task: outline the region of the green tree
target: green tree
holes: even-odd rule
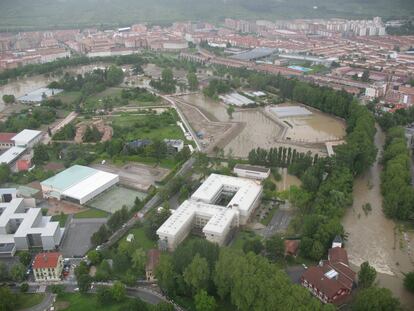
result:
[[[102,260],[102,256],[100,252],[95,250],[91,250],[93,251],[88,252],[87,256],[89,260],[90,260],[92,265],[96,265],[100,263]]]
[[[283,258],[284,254],[285,247],[284,246],[284,241],[282,237],[280,235],[276,234],[265,241],[265,249],[267,257],[272,260],[275,260],[279,258]]]
[[[6,164],[0,164],[0,183],[4,183],[8,181],[11,175],[11,171],[9,166]]]
[[[109,67],[109,68],[107,71],[107,85],[110,86],[114,86],[119,84],[123,82],[124,76],[122,69],[113,65]]]
[[[191,91],[195,91],[198,90],[199,84],[199,82],[197,76],[194,72],[190,72],[187,74],[187,78],[190,92]]]
[[[83,274],[78,277],[77,278],[77,283],[79,290],[80,293],[86,293],[89,291],[91,284],[92,280],[89,274]]]
[[[28,266],[31,262],[32,258],[29,252],[27,251],[22,251],[18,253],[19,260],[24,266]]]
[[[40,165],[48,161],[49,159],[49,155],[47,146],[43,144],[37,144],[33,149],[34,153],[32,161],[35,165]]]
[[[148,306],[145,302],[138,298],[135,299],[127,301],[126,305],[124,305],[121,307],[120,307],[119,311],[149,311],[149,307]]]
[[[185,269],[183,275],[185,283],[190,286],[194,292],[207,288],[210,277],[210,271],[208,263],[206,259],[202,257],[198,254],[196,254],[189,266]]]
[[[29,287],[28,283],[22,283],[20,286],[20,292],[22,293],[26,293],[28,291]]]
[[[376,278],[377,273],[374,267],[370,266],[368,262],[363,262],[360,267],[360,271],[358,273],[358,283],[359,287],[363,288],[367,288],[372,286]]]
[[[404,280],[404,287],[409,291],[414,293],[414,272],[410,272],[406,274],[405,273]]]
[[[263,251],[264,247],[262,242],[260,238],[256,237],[254,238],[248,239],[244,242],[243,246],[243,250],[245,253],[252,252],[256,254],[260,254]]]
[[[7,265],[3,262],[0,261],[0,281],[3,281],[8,279],[9,277],[8,268],[7,270]]]
[[[147,259],[145,251],[141,248],[137,248],[133,253],[131,259],[133,268],[140,274],[144,272],[145,265],[146,263],[146,259]]]
[[[15,97],[14,95],[10,95],[4,94],[2,98],[5,104],[11,104],[15,102]]]
[[[364,82],[368,82],[369,80],[370,75],[369,70],[364,70],[363,74],[362,75],[361,80]]]
[[[174,306],[172,304],[164,302],[160,302],[162,303],[159,303],[153,307],[153,311],[174,311]]]
[[[235,110],[233,106],[231,105],[230,104],[227,108],[227,110],[226,110],[228,115],[230,119],[233,119],[233,114]]]
[[[358,294],[352,306],[352,311],[396,311],[400,310],[400,304],[398,300],[392,296],[391,290],[383,288],[379,288],[374,286],[361,290]]]
[[[155,269],[155,275],[157,279],[159,286],[166,292],[170,295],[174,292],[175,288],[175,283],[176,273],[174,272],[174,268],[171,256],[162,253],[159,263]]]
[[[7,286],[1,286],[0,289],[0,310],[3,311],[14,311],[16,307],[17,301],[16,297]]]
[[[217,306],[215,299],[211,296],[209,296],[205,290],[200,290],[194,297],[196,311],[212,311],[216,310]]]
[[[98,302],[101,306],[105,306],[112,303],[113,302],[113,298],[111,288],[110,288],[106,286],[99,286],[97,289],[97,298]]]
[[[20,263],[16,263],[18,264],[13,265],[10,271],[11,278],[15,281],[18,282],[22,282],[25,278],[25,273],[26,271],[25,266],[24,266]]]
[[[125,299],[126,295],[126,289],[124,284],[118,281],[116,281],[113,286],[112,285],[111,291],[113,298],[116,302],[121,302]]]

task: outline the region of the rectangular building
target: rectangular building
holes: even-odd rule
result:
[[[36,282],[55,281],[60,281],[63,268],[63,257],[61,253],[57,252],[51,252],[49,253],[41,253],[37,254],[34,260],[33,265],[33,272]]]
[[[11,139],[16,147],[31,148],[35,145],[41,141],[43,132],[35,130],[26,129],[20,132]]]
[[[239,164],[238,164],[234,167],[233,171],[237,176],[245,178],[249,178],[254,179],[263,180],[269,177],[270,175],[270,169],[265,167],[249,165]]]
[[[101,171],[91,168],[79,165],[75,165],[42,182],[41,183],[42,190],[44,198],[55,198],[59,200],[63,199],[75,202],[79,204],[84,204],[106,190],[119,182],[119,176],[117,175]]]

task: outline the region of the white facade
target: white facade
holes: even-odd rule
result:
[[[42,132],[40,131],[25,129],[12,138],[11,140],[14,141],[15,146],[18,147],[30,148],[34,146],[36,144],[41,141],[42,137]]]
[[[183,202],[180,206],[157,231],[160,241],[160,245],[173,251],[187,236],[192,228],[201,229],[207,240],[221,245],[225,244],[228,235],[232,228],[246,224],[250,216],[259,203],[262,191],[261,185],[251,180],[228,176],[212,174],[207,179],[187,201]],[[234,195],[226,207],[215,204],[223,194]]]
[[[16,250],[26,250],[33,246],[40,247],[45,250],[52,250],[61,243],[63,229],[61,229],[58,222],[52,222],[50,216],[42,216],[41,208],[36,208],[34,199],[14,198],[9,202],[4,202],[0,203],[0,244],[14,244]]]
[[[257,179],[258,180],[263,180],[269,177],[270,175],[270,169],[263,167],[258,166],[244,165],[238,164],[234,167],[233,171],[237,176],[245,178]]]

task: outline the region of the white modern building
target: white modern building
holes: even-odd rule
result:
[[[15,189],[11,189],[9,194],[11,199],[0,203],[0,256],[13,256],[16,250],[26,250],[32,247],[39,247],[45,250],[54,250],[60,243],[64,229],[59,227],[59,222],[52,222],[50,216],[42,216],[42,212],[40,208],[36,208],[35,199],[29,199],[17,198],[15,194]],[[5,189],[2,189],[3,193],[2,198],[6,193]]]
[[[264,180],[270,176],[270,169],[265,167],[260,166],[246,165],[242,164],[238,164],[234,166],[233,172],[239,177],[248,178],[260,180]]]
[[[26,129],[19,133],[11,139],[16,147],[31,148],[42,140],[42,133],[41,131]]]
[[[212,174],[207,179],[195,192],[190,199],[183,202],[180,206],[157,231],[160,242],[160,247],[173,250],[186,238],[192,229],[199,229],[203,234],[207,240],[222,245],[227,242],[228,235],[233,228],[246,224],[250,216],[259,203],[262,191],[262,187],[259,183],[252,180],[224,175]]]
[[[87,202],[119,182],[119,177],[118,175],[105,172],[88,167],[77,165],[75,165],[40,183],[44,198],[55,198],[59,200],[63,199],[74,202],[79,204],[83,204]]]

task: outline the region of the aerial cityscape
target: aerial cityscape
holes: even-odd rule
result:
[[[358,311],[414,311],[414,3],[409,0],[292,1],[198,0],[145,1],[66,0],[6,1],[0,3],[0,310],[209,311],[341,310]]]

